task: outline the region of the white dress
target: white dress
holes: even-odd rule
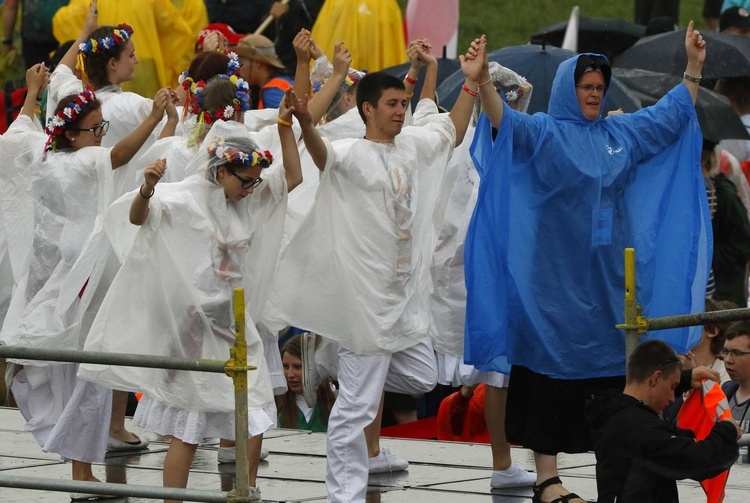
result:
[[[117,253],[124,261],[97,316],[85,346],[87,350],[227,360],[234,341],[232,299],[233,287],[246,288],[246,332],[249,364],[258,368],[248,374],[249,435],[257,435],[275,426],[276,415],[270,379],[263,355],[263,345],[251,319],[258,294],[263,295],[263,285],[269,282],[278,253],[278,244],[267,237],[276,223],[282,225],[287,185],[281,168],[277,175],[264,177],[268,183],[240,202],[227,201],[221,188],[198,174],[176,183],[158,185],[150,202],[149,215],[131,243],[116,236],[132,234],[134,227],[125,219],[135,192],[125,195],[111,206],[105,225]],[[188,443],[199,443],[205,436],[234,438],[234,400],[231,379],[222,374],[106,366],[84,364],[78,376],[118,389],[143,391],[135,423],[162,434],[171,434]]]

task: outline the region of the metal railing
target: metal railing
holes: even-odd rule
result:
[[[234,290],[235,344],[230,350],[230,357],[228,361],[157,356],[70,350],[54,350],[0,345],[0,357],[27,360],[34,360],[167,369],[216,373],[225,373],[233,379],[235,399],[236,482],[233,490],[229,492],[97,482],[92,482],[0,475],[0,487],[30,489],[163,499],[177,499],[185,501],[241,503],[249,502],[248,445],[247,372],[257,369],[247,364],[247,346],[245,335],[244,289],[238,287]]]

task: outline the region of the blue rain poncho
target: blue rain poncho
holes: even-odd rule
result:
[[[465,347],[465,361],[483,370],[509,371],[508,362],[554,378],[569,379],[625,375],[624,333],[614,327],[624,319],[624,247],[636,248],[637,294],[645,316],[653,317],[702,311],[711,254],[710,222],[700,165],[701,135],[689,90],[681,83],[655,105],[636,112],[590,121],[583,116],[576,97],[574,76],[578,55],[560,64],[552,89],[549,113],[531,116],[513,111],[507,105],[496,138],[485,115],[480,119],[471,152],[481,178],[479,197],[465,241],[465,270],[468,295]],[[687,352],[696,342],[701,332],[685,328],[644,334],[667,342],[679,353]]]

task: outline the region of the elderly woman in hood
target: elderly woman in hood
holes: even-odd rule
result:
[[[625,345],[622,333],[613,327],[622,320],[623,248],[636,248],[639,298],[646,316],[701,311],[710,261],[709,222],[699,161],[701,139],[694,107],[706,44],[690,22],[686,36],[687,65],[683,82],[655,105],[635,113],[600,117],[612,73],[606,57],[589,53],[576,56],[560,64],[553,85],[548,114],[523,115],[504,105],[492,86],[479,86],[485,113],[479,122],[471,152],[480,176],[480,192],[465,243],[467,306],[465,360],[480,369],[511,373],[506,426],[508,440],[534,450],[537,473],[533,502],[579,502],[584,500],[565,489],[557,475],[557,453],[590,451],[590,430],[583,417],[583,404],[592,388],[623,388],[625,369]],[[680,352],[686,352],[700,335],[685,329],[656,334]],[[473,43],[474,56],[486,58],[483,38]],[[479,83],[490,80],[488,70]]]

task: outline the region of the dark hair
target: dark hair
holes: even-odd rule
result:
[[[648,340],[637,346],[630,356],[627,367],[627,383],[640,383],[646,380],[657,370],[661,370],[663,375],[670,375],[676,370],[681,369],[681,364],[674,350],[664,342],[659,340]]]
[[[732,340],[737,337],[743,336],[750,337],[750,320],[743,320],[732,323],[729,327],[726,332],[725,336],[725,340]]]
[[[368,73],[359,83],[357,90],[357,105],[358,111],[362,119],[366,125],[367,120],[363,111],[363,104],[367,102],[376,109],[379,100],[384,90],[389,89],[394,89],[405,90],[405,86],[402,80],[392,75],[382,72]]]
[[[215,110],[222,109],[228,106],[233,106],[233,102],[236,98],[237,89],[236,85],[226,78],[215,76],[204,85],[203,96],[201,107],[202,110],[212,112]]]
[[[90,83],[95,90],[111,84],[108,74],[108,64],[111,59],[119,60],[128,42],[115,45],[108,49],[99,48],[96,52],[90,52],[85,54],[84,61],[84,69]],[[106,37],[113,38],[114,30],[117,28],[113,26],[101,26],[92,32],[88,38],[98,40]]]
[[[278,415],[284,419],[278,427],[296,429],[298,422],[298,411],[296,403],[296,395],[293,391],[289,390],[277,399]],[[336,398],[331,388],[331,380],[327,378],[318,387],[316,391],[319,410],[326,425]],[[301,335],[295,335],[286,342],[282,348],[281,353],[281,358],[286,353],[301,359]]]
[[[705,330],[717,332],[716,336],[712,337],[710,341],[710,349],[712,354],[716,357],[718,357],[724,345],[727,330],[731,322],[711,322],[703,325]],[[726,300],[719,301],[711,299],[706,299],[705,306],[705,312],[712,312],[730,309],[736,309],[738,306],[733,302]]]
[[[88,102],[79,115],[73,120],[67,123],[63,126],[64,132],[56,137],[56,142],[55,149],[60,150],[68,149],[72,148],[72,144],[65,134],[65,131],[77,128],[89,114],[96,110],[101,110],[101,103],[95,98]],[[55,115],[69,105],[78,95],[78,93],[74,93],[63,97],[59,101],[55,111]]]
[[[733,77],[723,78],[718,81],[715,87],[715,91],[734,101],[740,110],[745,113],[750,109],[750,77],[745,76]]]
[[[229,61],[229,57],[225,54],[215,51],[209,51],[200,53],[194,57],[188,69],[188,76],[196,82],[202,80],[207,81],[217,75],[226,74]]]

